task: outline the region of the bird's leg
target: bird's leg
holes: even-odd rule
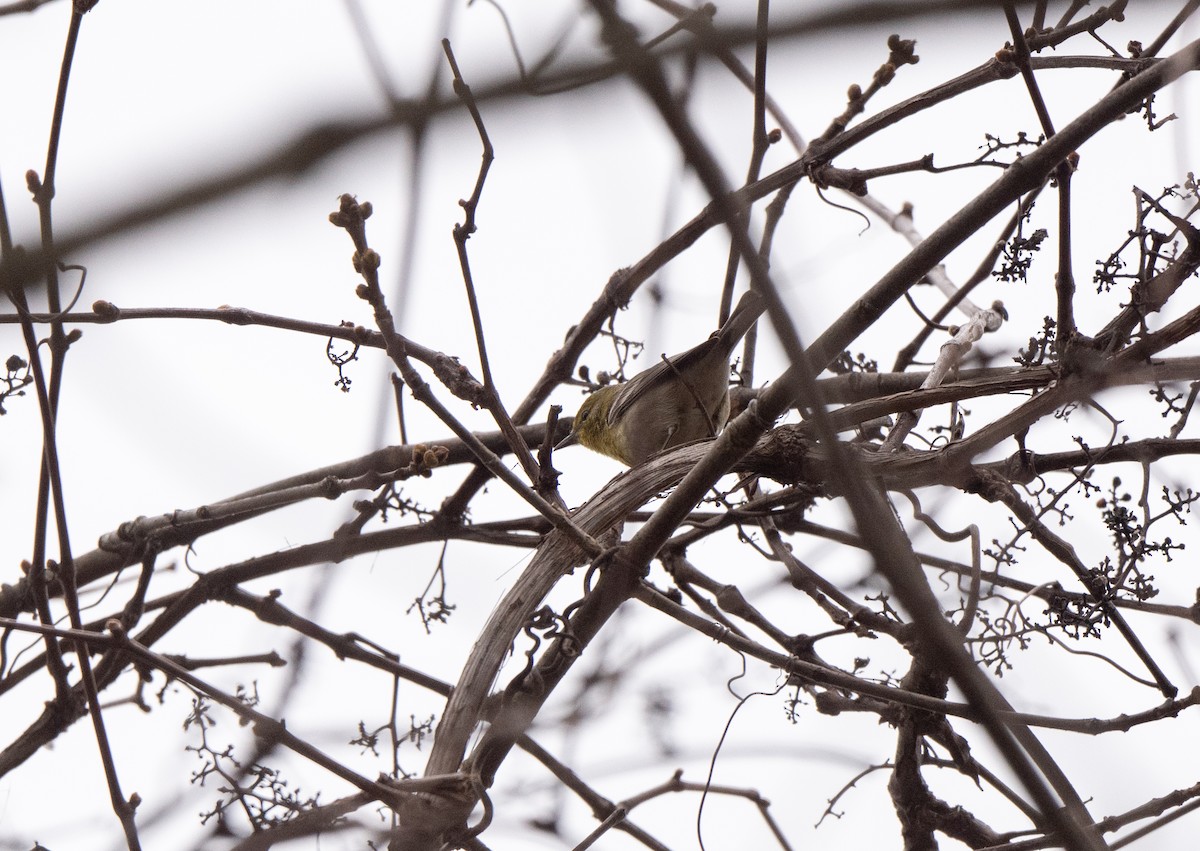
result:
[[[663,451],[670,443],[673,436],[678,429],[678,425],[671,425],[668,429],[661,446],[660,446],[658,451]]]

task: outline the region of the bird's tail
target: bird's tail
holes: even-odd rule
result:
[[[736,346],[766,309],[766,302],[758,293],[752,290],[747,290],[740,299],[728,319],[716,333],[716,337],[721,341],[720,345],[726,352],[731,353]]]

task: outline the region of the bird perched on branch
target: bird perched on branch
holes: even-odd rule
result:
[[[665,449],[717,435],[729,417],[729,377],[731,353],[766,308],[760,295],[748,290],[723,326],[706,340],[682,353],[666,358],[622,384],[601,387],[584,400],[573,421],[571,433],[556,448],[578,444],[633,466]]]

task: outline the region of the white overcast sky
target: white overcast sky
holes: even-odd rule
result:
[[[125,520],[199,505],[396,442],[385,358],[369,351],[351,369],[353,392],[338,392],[320,340],[268,329],[166,320],[87,326],[68,359],[58,435],[73,543],[79,553]],[[103,0],[84,21],[64,124],[55,213],[60,234],[256,158],[313,124],[381,113],[386,106],[344,3],[331,0]],[[89,268],[81,306],[103,298],[123,307],[231,305],[316,321],[371,323],[366,305],[355,297],[350,240],[326,221],[343,191],[375,205],[368,231],[389,276],[401,268],[404,225],[416,219],[411,289],[398,316],[401,330],[423,344],[456,355],[479,374],[451,233],[478,169],[479,142],[465,112],[454,111],[433,123],[420,167],[420,204],[412,208],[413,169],[406,132],[378,133],[293,180],[274,180],[63,259]],[[497,154],[470,249],[493,365],[504,399],[514,405],[614,270],[635,262],[704,202],[691,181],[672,196],[679,159],[641,95],[624,83],[606,86],[583,110],[553,98],[486,103],[481,107]],[[793,735],[776,698],[759,698],[738,713],[716,780],[754,786],[766,763],[805,791],[773,802],[791,834],[820,847],[861,847],[873,838],[896,842],[890,812],[878,829],[862,822],[882,801],[883,772],[863,782],[873,797],[842,801],[848,818],[811,830],[821,813],[807,808],[890,751],[888,730],[808,713],[806,735]],[[808,139],[842,109],[847,84],[868,81],[893,30],[916,40],[923,62],[902,72],[871,108],[880,109],[983,62],[1005,39],[1003,17],[995,11],[795,39],[771,56],[771,89]],[[523,564],[522,553],[453,549],[459,612],[431,641],[403,611],[427,579],[437,548],[346,563],[319,610],[330,629],[375,628],[374,636],[428,671],[467,652],[478,624]],[[0,782],[0,851],[43,844],[52,850],[121,847],[88,725],[81,722],[54,746]],[[794,201],[773,268],[806,340],[905,253],[900,236],[808,197]],[[55,1],[31,14],[0,17],[0,180],[18,241],[35,245],[37,215],[23,186],[26,169],[41,171],[69,4]],[[148,717],[129,707],[110,711],[124,785],[144,798],[142,816],[162,815],[142,836],[147,849],[192,847],[197,796],[185,798],[191,755],[181,754],[186,697],[178,692]],[[941,152],[971,160],[984,133],[1036,126],[1017,80],[988,87],[859,148],[843,166],[872,167]],[[1129,144],[1150,151],[1133,178],[1150,191],[1183,179],[1193,134],[1186,117],[1149,147],[1137,119],[1110,129],[1083,150],[1077,203],[1096,206],[1097,228],[1076,230],[1080,257],[1100,256],[1127,225],[1133,201],[1087,179],[1128,158]],[[684,348],[711,330],[726,248],[712,233],[664,273],[665,309],[653,322],[641,296],[622,318],[625,333],[648,338],[646,359]],[[32,536],[40,425],[33,398],[11,400],[0,425],[0,581],[14,582]],[[422,94],[441,51],[441,3],[361,0],[394,89],[406,98]],[[326,504],[296,508],[201,542],[187,561],[200,571],[328,536],[349,511]],[[751,101],[723,73],[705,66],[698,82],[696,121],[736,182],[745,169]],[[511,52],[495,6],[456,5],[448,33],[466,80],[478,89],[512,74]],[[1032,712],[1068,704],[1087,717],[1146,708],[1146,696],[1097,695],[1031,663],[1005,680]],[[600,55],[589,18],[577,4],[503,0],[529,62],[575,19],[571,49]],[[164,652],[181,652],[202,639],[207,654],[286,650],[285,638],[222,606],[163,644]],[[894,208],[913,200],[918,228],[928,233],[996,175],[967,172],[932,195],[927,174],[876,182],[871,190]],[[1045,735],[1072,763],[1152,775],[1149,732],[1096,743]],[[614,800],[665,779],[674,765],[601,750],[580,756],[605,794]],[[1060,73],[1041,78],[1062,124],[1112,83],[1112,74]],[[333,697],[313,684],[286,715],[331,751],[345,745],[344,713],[322,726]],[[1009,291],[978,298],[1004,297],[1014,321],[985,346],[1002,363],[1040,327],[1039,297]],[[679,717],[680,764],[700,780],[721,728],[700,712]],[[613,463],[575,450],[561,460],[567,501],[577,505],[619,470]],[[738,848],[748,808],[710,799],[706,825],[709,848]],[[46,695],[30,687],[0,703],[4,740],[34,717]],[[1123,26],[1136,38],[1156,32],[1177,4],[1137,3]],[[710,647],[673,665],[698,681],[716,667],[737,674],[737,658]],[[350,691],[353,674],[336,667],[338,695],[385,707],[388,684],[362,677],[361,692]],[[517,824],[499,824],[494,849],[560,848],[559,842],[534,840]],[[258,592],[283,585],[290,605],[303,611],[316,580],[309,574],[259,584]],[[628,616],[651,650],[679,636],[660,620]],[[409,399],[410,437],[433,440],[447,432]],[[501,782],[541,790],[546,777],[519,757]],[[974,270],[982,245],[951,259],[949,274],[960,280]],[[513,506],[494,485],[478,516],[502,515]],[[0,324],[0,358],[22,350],[18,328]],[[616,731],[639,707],[618,702],[606,716]],[[1101,813],[1128,788],[1091,789]],[[229,742],[245,742],[246,733],[226,716],[217,731]],[[637,817],[650,829],[677,816],[649,807]],[[1196,89],[1186,82],[1164,96],[1166,113]],[[722,3],[719,18],[747,19],[746,2]],[[1153,795],[1190,782],[1186,777],[1155,777]],[[759,670],[745,688],[774,689],[773,672]],[[439,712],[438,700],[414,698],[414,714]],[[887,324],[863,343],[887,352]],[[580,396],[564,388],[555,399],[572,411]],[[490,430],[486,417],[461,410],[468,423]],[[777,16],[795,15],[799,4],[775,3]],[[762,376],[780,361],[768,343]],[[419,769],[425,753],[408,752],[405,767]],[[1044,264],[1034,286],[1048,286],[1051,264]],[[780,144],[767,169],[791,158]],[[337,666],[317,650],[308,664]]]

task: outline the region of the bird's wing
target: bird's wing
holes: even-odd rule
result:
[[[693,348],[660,361],[632,378],[610,407],[607,420],[611,424],[615,424],[641,398],[670,381],[678,380],[679,374],[685,372],[689,366],[709,355],[719,342],[714,335]]]

